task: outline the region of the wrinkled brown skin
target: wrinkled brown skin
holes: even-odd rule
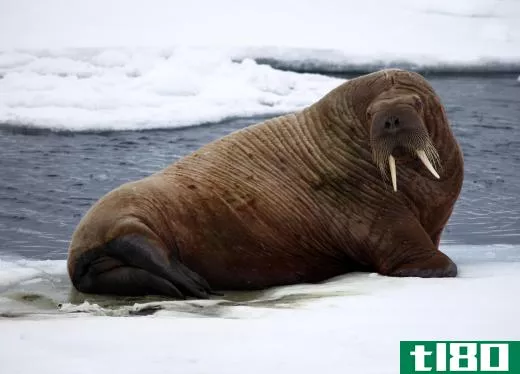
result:
[[[463,179],[463,158],[439,98],[425,79],[418,74],[400,70],[384,70],[351,80],[339,86],[316,103],[300,112],[279,117],[242,129],[209,144],[150,177],[123,185],[101,198],[82,219],[73,236],[68,259],[69,273],[73,276],[76,260],[79,255],[121,236],[132,234],[144,235],[155,247],[158,255],[166,262],[173,257],[207,280],[214,289],[244,290],[306,282],[316,282],[355,270],[374,271],[384,275],[433,277],[456,276],[456,265],[438,249],[440,237],[459,195]],[[394,191],[372,159],[370,140],[370,122],[366,110],[382,96],[391,97],[403,94],[415,94],[423,103],[421,117],[442,162],[441,179],[437,181],[414,156],[403,154],[397,157],[398,192]]]

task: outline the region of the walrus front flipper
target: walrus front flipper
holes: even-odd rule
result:
[[[437,249],[431,238],[417,220],[410,218],[409,220],[399,219],[395,219],[391,225],[386,229],[386,234],[380,244],[378,271],[382,274],[386,275],[402,277],[420,277],[424,278],[447,277],[455,277],[457,274],[457,266],[449,257]]]
[[[146,238],[140,235],[133,234],[117,238],[108,243],[103,247],[87,252],[76,261],[76,270],[72,279],[74,285],[80,292],[111,294],[132,296],[153,294],[169,296],[183,299],[187,297],[208,298],[212,291],[206,281],[177,260],[172,259],[171,264],[163,260],[158,251]]]
[[[457,266],[451,259],[440,251],[437,251],[426,254],[430,256],[421,261],[403,264],[392,271],[389,275],[400,277],[413,277],[430,278],[451,277],[455,277],[457,274]]]

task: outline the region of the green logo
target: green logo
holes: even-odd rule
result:
[[[520,374],[520,341],[437,341],[400,341],[400,374],[433,373],[451,374],[464,372],[469,373],[497,373]]]

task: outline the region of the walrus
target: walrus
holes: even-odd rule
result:
[[[463,182],[463,158],[438,95],[420,74],[403,70],[387,69],[346,81],[315,103],[298,112],[277,117],[241,129],[208,144],[149,177],[124,184],[105,195],[91,207],[81,220],[72,236],[68,258],[68,271],[75,289],[87,293],[125,295],[162,295],[175,298],[207,298],[218,290],[254,290],[299,283],[315,283],[352,271],[370,271],[389,276],[424,277],[455,277],[458,267],[438,248],[441,234],[452,212]]]

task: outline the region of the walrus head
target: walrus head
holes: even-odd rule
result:
[[[372,150],[372,156],[375,163],[380,169],[385,178],[389,167],[394,192],[397,191],[397,181],[396,158],[400,155],[410,154],[419,158],[435,178],[439,179],[440,177],[436,169],[440,169],[439,155],[429,135],[424,122],[423,104],[420,97],[413,93],[400,93],[389,90],[376,97],[374,101],[368,106],[367,115],[370,125],[370,142]]]

